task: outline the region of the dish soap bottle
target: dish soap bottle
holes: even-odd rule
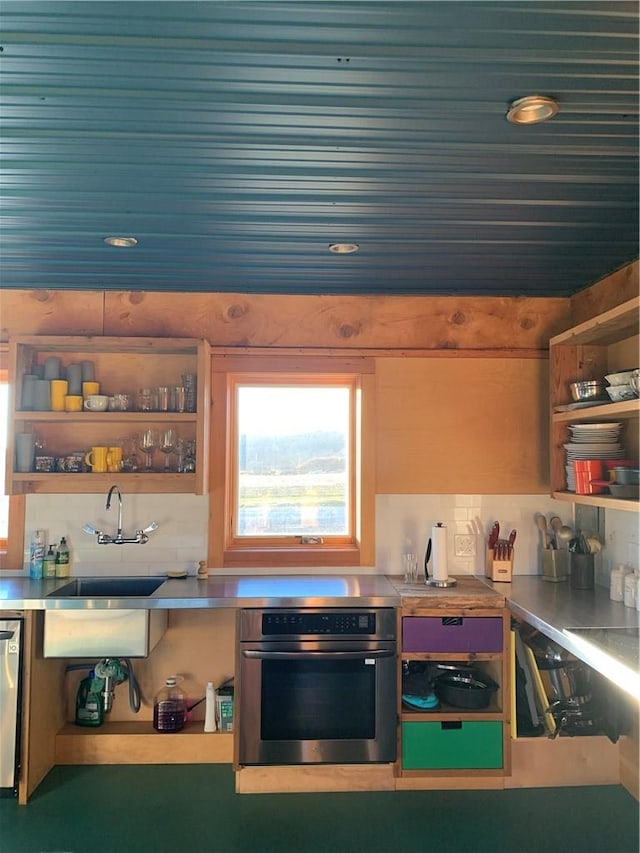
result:
[[[177,732],[183,728],[186,716],[186,697],[177,685],[177,678],[173,676],[167,678],[164,687],[159,691],[154,700],[153,727],[160,732]]]
[[[43,567],[43,578],[56,578],[56,554],[54,550],[53,544],[51,544],[44,558]]]
[[[65,578],[69,576],[70,566],[70,558],[69,549],[64,535],[61,539],[56,552],[56,577],[61,578]]]

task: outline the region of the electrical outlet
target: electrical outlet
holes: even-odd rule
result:
[[[454,538],[455,556],[458,557],[474,557],[476,554],[476,543],[474,535],[466,534],[456,534]]]

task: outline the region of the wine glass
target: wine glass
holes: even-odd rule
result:
[[[153,452],[159,447],[160,441],[159,430],[152,428],[147,428],[140,434],[138,443],[140,449],[144,454],[144,471],[153,471]]]
[[[170,456],[177,447],[178,439],[176,430],[173,428],[168,428],[161,431],[160,438],[159,449],[165,456],[164,469],[165,473],[171,471],[170,462]]]

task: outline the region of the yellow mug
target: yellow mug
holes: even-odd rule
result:
[[[109,469],[107,464],[109,448],[105,446],[94,446],[85,454],[85,463],[91,468],[93,473],[104,473]]]
[[[82,393],[84,398],[93,395],[98,395],[100,391],[100,383],[95,381],[86,381],[82,383]]]
[[[82,396],[78,395],[66,395],[64,398],[64,408],[66,412],[81,412],[83,408],[83,400]]]
[[[108,448],[107,459],[107,470],[110,472],[119,472],[122,468],[122,461],[123,455],[121,446],[113,446]]]
[[[51,410],[60,412],[65,411],[65,400],[68,390],[68,382],[65,380],[59,380],[58,379],[50,381],[51,406]]]

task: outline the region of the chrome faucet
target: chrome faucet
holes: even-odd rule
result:
[[[112,485],[108,493],[106,504],[106,510],[110,510],[112,496],[115,490],[118,497],[118,510],[117,533],[116,539],[122,539],[122,496],[119,487],[116,485]]]
[[[126,537],[123,535],[122,518],[122,495],[118,486],[114,484],[109,490],[106,502],[106,510],[111,509],[111,503],[114,492],[117,494],[118,502],[118,510],[117,531],[115,537],[98,530],[86,523],[83,528],[83,532],[97,537],[97,544],[146,544],[148,541],[148,533],[157,529],[158,525],[155,521],[151,523],[143,529],[137,530],[133,537]]]

